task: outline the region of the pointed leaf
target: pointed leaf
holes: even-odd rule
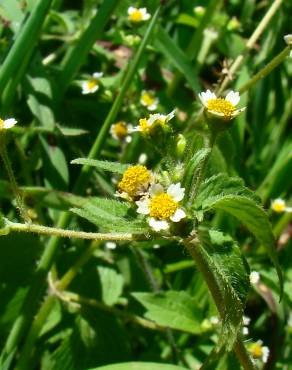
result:
[[[84,165],[91,166],[107,171],[115,173],[123,174],[127,169],[130,165],[126,164],[121,164],[117,162],[113,162],[97,160],[84,158],[78,158],[71,161],[71,164],[79,164]]]
[[[184,367],[167,364],[144,362],[129,362],[125,363],[117,364],[103,366],[101,367],[89,369],[87,370],[187,370]]]

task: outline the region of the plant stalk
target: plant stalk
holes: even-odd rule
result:
[[[224,313],[224,309],[222,296],[217,282],[214,276],[211,272],[202,252],[202,247],[194,236],[184,241],[185,246],[195,262],[198,269],[201,273],[208,287],[216,306],[220,316],[223,317]],[[238,335],[237,340],[234,346],[234,350],[241,364],[245,370],[257,370],[257,368],[252,361],[243,343],[240,335]]]
[[[15,197],[16,202],[19,213],[24,222],[29,223],[31,223],[31,219],[28,215],[26,208],[24,204],[22,196],[16,181],[10,161],[7,151],[6,147],[5,138],[5,133],[1,132],[0,133],[0,154],[2,158],[5,168],[7,172],[10,184]]]
[[[246,44],[245,51],[236,58],[232,65],[230,69],[230,74],[232,75],[236,72],[243,62],[248,51],[252,49],[259,38],[281,5],[284,0],[274,0],[271,6],[251,36],[248,40]],[[223,92],[230,80],[228,76],[226,76],[220,85],[217,91],[218,95],[219,95]]]

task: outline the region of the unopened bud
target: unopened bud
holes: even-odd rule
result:
[[[179,134],[178,136],[176,148],[176,154],[178,158],[181,158],[183,156],[186,146],[186,139],[183,134]]]

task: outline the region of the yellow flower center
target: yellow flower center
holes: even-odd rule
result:
[[[281,213],[285,211],[286,205],[284,201],[277,201],[277,200],[272,203],[272,207],[273,211],[278,212],[276,213]]]
[[[138,9],[135,9],[129,16],[129,20],[133,21],[134,22],[139,22],[143,20],[143,16],[142,12]]]
[[[4,129],[4,120],[0,119],[0,130]]]
[[[263,354],[263,349],[261,344],[257,343],[253,343],[250,347],[250,351],[253,357],[257,359],[262,358]]]
[[[232,114],[236,109],[234,105],[230,102],[227,100],[223,98],[217,98],[215,99],[209,99],[207,103],[207,109],[211,111],[214,111],[219,113],[223,113],[225,118],[229,119],[232,115]]]
[[[142,103],[146,106],[147,106],[147,107],[152,105],[155,101],[155,97],[151,94],[147,92],[146,92],[142,94],[141,99]]]
[[[126,137],[128,133],[128,130],[126,124],[123,122],[121,121],[114,124],[113,131],[116,136],[120,139],[122,139]]]
[[[126,192],[129,196],[134,197],[138,195],[140,191],[146,190],[150,182],[151,178],[151,173],[146,167],[141,165],[136,165],[138,166],[133,166],[128,168],[123,175],[122,180],[119,182],[118,187],[119,191]]]
[[[143,118],[139,120],[139,125],[142,132],[148,134],[150,131],[151,126],[148,124],[148,120],[145,118]]]
[[[96,79],[92,79],[88,81],[87,84],[88,89],[91,90],[95,88],[98,84],[98,81]]]
[[[150,209],[150,216],[160,220],[168,219],[174,214],[178,207],[178,202],[174,201],[172,197],[166,193],[162,193],[155,196],[151,199],[149,207]]]

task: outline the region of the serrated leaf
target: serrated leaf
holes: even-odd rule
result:
[[[277,271],[280,284],[280,297],[282,297],[283,289],[283,280],[281,268],[279,264],[275,244],[274,236],[267,215],[263,209],[251,199],[240,195],[227,195],[208,202],[209,209],[216,208],[225,211],[229,213],[241,221],[265,248],[269,256]]]
[[[198,303],[187,293],[182,291],[166,291],[168,292],[154,293],[132,293],[132,295],[148,310],[144,316],[162,326],[165,326],[174,329],[185,331],[194,334],[199,334],[201,331],[201,324],[203,317],[201,309],[198,307]]]
[[[86,219],[102,229],[113,232],[120,232],[143,233],[148,232],[149,228],[142,217],[138,216],[132,209],[129,204],[115,200],[102,198],[94,198],[87,202],[82,207],[70,209],[72,212]]]
[[[213,277],[221,296],[219,304],[219,310],[221,314],[222,322],[222,332],[217,347],[217,351],[221,350],[225,346],[227,350],[231,350],[237,338],[238,333],[241,327],[245,304],[249,286],[249,275],[247,269],[247,265],[243,259],[240,250],[231,237],[215,230],[199,229],[198,236],[202,245],[196,245],[195,248],[198,248],[203,259],[208,267],[208,271],[212,273]]]
[[[186,370],[186,368],[180,366],[176,366],[174,365],[149,362],[129,362],[125,363],[115,364],[103,366],[102,367],[87,369],[90,370]]]
[[[78,158],[71,161],[71,164],[79,164],[84,165],[91,166],[107,171],[120,174],[123,174],[127,169],[130,165],[126,164],[121,164],[117,162],[113,162],[97,160],[84,158]]]

